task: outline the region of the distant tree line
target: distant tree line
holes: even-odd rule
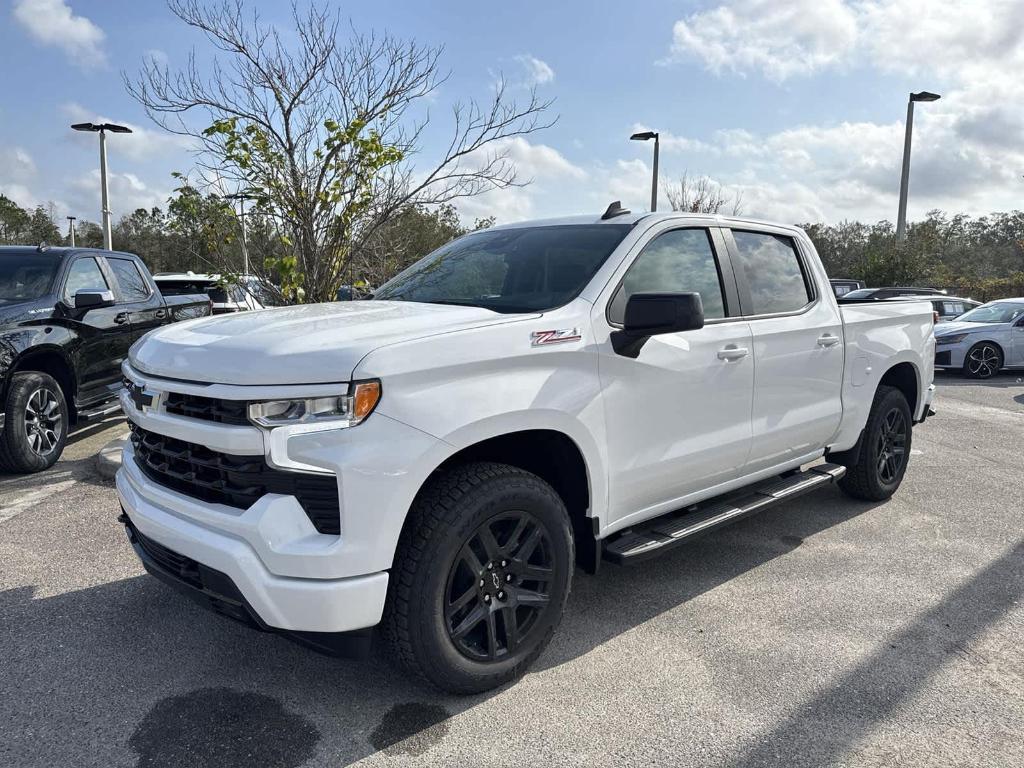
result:
[[[923,221],[909,224],[905,243],[897,244],[894,225],[888,221],[866,224],[854,221],[845,221],[835,225],[802,224],[822,258],[830,276],[862,279],[870,286],[893,285],[919,285],[946,289],[951,293],[984,301],[1011,296],[1024,296],[1024,211],[998,212],[979,217],[958,214],[951,216],[939,210],[932,210]]]
[[[210,194],[203,195],[180,176],[182,183],[169,200],[167,208],[138,209],[120,218],[112,227],[113,249],[138,254],[153,272],[188,272],[241,274],[244,264],[239,216],[229,200]],[[463,225],[453,204],[431,207],[411,203],[399,211],[355,253],[344,276],[344,284],[372,290],[426,254],[469,231],[493,226],[495,218],[477,219],[472,226]],[[70,245],[69,229],[60,226],[51,205],[25,209],[0,193],[0,244]],[[258,213],[246,213],[247,247],[251,263],[270,263],[288,253],[273,220]],[[80,219],[75,222],[76,246],[102,248],[102,229],[96,222]],[[279,276],[270,271],[269,278],[280,287]],[[286,302],[292,297],[280,296]]]

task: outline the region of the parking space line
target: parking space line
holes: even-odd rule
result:
[[[6,506],[0,509],[0,524],[9,520],[54,495],[63,492],[75,484],[76,480],[65,480],[26,494],[10,506]]]

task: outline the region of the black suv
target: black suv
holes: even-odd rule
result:
[[[120,384],[120,365],[132,343],[149,330],[176,320],[210,315],[210,300],[206,295],[162,297],[142,260],[132,254],[89,249],[12,246],[0,248],[0,471],[33,472],[48,468],[59,459],[72,424],[118,411],[117,394]]]

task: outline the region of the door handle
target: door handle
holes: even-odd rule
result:
[[[128,322],[129,318],[127,313],[122,312],[117,314],[114,318],[114,322],[118,324],[123,324]]]
[[[157,319],[164,319],[167,315],[166,309],[161,308],[156,311],[155,315]]]
[[[833,334],[827,333],[817,338],[817,343],[819,346],[827,348],[839,343],[840,338]]]
[[[726,361],[734,361],[739,360],[745,357],[749,354],[749,349],[744,347],[739,347],[735,345],[729,345],[724,348],[719,350],[717,354],[718,359]]]

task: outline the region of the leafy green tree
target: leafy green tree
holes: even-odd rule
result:
[[[199,141],[198,164],[213,189],[238,189],[253,195],[253,215],[270,221],[275,235],[262,259],[250,259],[255,271],[277,275],[285,291],[299,301],[331,300],[351,274],[356,254],[364,254],[380,229],[411,206],[435,207],[493,189],[521,184],[509,156],[510,139],[535,132],[551,124],[544,116],[549,105],[531,93],[522,107],[510,100],[503,86],[496,88],[488,103],[454,104],[451,133],[439,158],[427,163],[421,155],[421,139],[429,123],[425,105],[445,78],[438,66],[441,50],[381,35],[342,30],[340,16],[325,3],[293,6],[291,30],[264,23],[242,0],[202,3],[197,0],[169,0],[170,10],[184,23],[202,32],[221,54],[211,72],[200,73],[194,63],[178,73],[149,61],[128,89],[159,125],[173,132],[190,135]]]
[[[0,194],[0,242],[7,244],[14,244],[22,242],[22,234],[25,230],[30,220],[29,212],[4,195]]]

